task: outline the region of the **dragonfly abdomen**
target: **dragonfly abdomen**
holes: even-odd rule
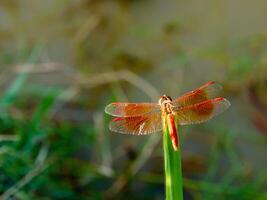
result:
[[[178,149],[178,137],[177,128],[175,123],[174,116],[171,114],[167,114],[167,125],[169,132],[173,147],[176,152]]]

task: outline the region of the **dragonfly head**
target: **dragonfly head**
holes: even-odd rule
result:
[[[171,102],[172,101],[171,97],[168,96],[164,94],[164,95],[160,97],[159,102],[158,100],[159,105],[162,105],[164,103]]]

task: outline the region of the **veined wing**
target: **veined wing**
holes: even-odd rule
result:
[[[118,117],[116,117],[110,122],[109,126],[110,130],[116,132],[125,134],[140,135],[145,135],[153,133],[162,130],[162,123],[161,112],[151,112],[151,113],[139,116]]]
[[[179,125],[185,125],[189,124],[200,123],[206,121],[219,114],[226,110],[230,105],[230,103],[227,99],[223,98],[214,98],[214,99],[203,101],[205,102],[198,103],[196,104],[183,107],[179,107],[173,108],[173,111],[177,121]]]
[[[221,86],[221,85],[213,81],[211,81],[193,91],[187,93],[176,99],[172,101],[172,104],[175,106],[186,106],[191,105],[202,102],[209,99],[213,98],[222,87]]]
[[[139,116],[150,113],[151,112],[160,111],[160,106],[156,103],[124,103],[118,102],[116,103],[112,103],[108,105],[105,107],[105,111],[106,113],[116,117],[122,117]]]

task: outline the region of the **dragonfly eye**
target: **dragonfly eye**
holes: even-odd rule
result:
[[[158,100],[158,104],[161,105],[162,104],[164,100],[163,96],[159,98],[161,99]]]
[[[173,99],[169,96],[165,95],[166,99],[167,100],[173,101],[171,100]]]
[[[162,96],[161,96],[158,102],[160,105],[165,101],[172,101],[171,97],[167,96],[168,95],[164,95]]]

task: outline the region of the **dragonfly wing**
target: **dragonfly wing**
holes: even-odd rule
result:
[[[206,121],[219,114],[226,110],[230,105],[230,103],[227,99],[223,98],[214,98],[216,99],[207,100],[203,102],[183,107],[179,107],[173,108],[173,111],[176,117],[178,124],[182,125],[186,125],[190,124],[199,123]]]
[[[112,103],[108,105],[105,107],[105,111],[106,113],[116,117],[121,117],[136,116],[140,116],[155,111],[160,111],[160,107],[158,104],[154,103],[123,103],[117,102],[119,103]]]
[[[211,81],[193,91],[189,92],[178,98],[172,101],[172,104],[175,106],[186,106],[191,105],[202,102],[211,98],[213,98],[222,87],[221,85],[213,81]]]
[[[109,126],[110,130],[116,132],[125,134],[140,135],[145,135],[153,133],[162,130],[162,123],[161,112],[153,112],[151,113],[139,116],[118,117],[116,117],[111,121]]]

